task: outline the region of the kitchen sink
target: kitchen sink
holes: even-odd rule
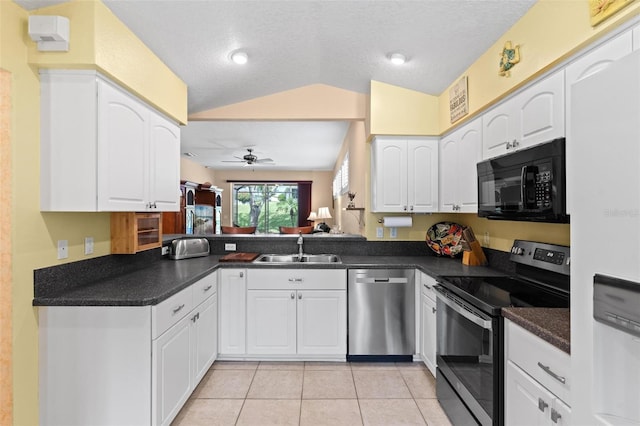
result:
[[[303,254],[301,258],[298,254],[263,254],[256,259],[255,262],[262,263],[341,263],[341,260],[339,256],[332,254]]]

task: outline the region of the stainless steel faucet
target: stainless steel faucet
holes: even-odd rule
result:
[[[299,246],[298,253],[298,261],[302,261],[303,253],[303,241],[302,232],[300,232],[297,240],[298,248]]]

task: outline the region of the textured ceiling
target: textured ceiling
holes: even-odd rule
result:
[[[188,85],[188,109],[193,113],[316,83],[321,83],[361,93],[368,93],[371,79],[438,96],[526,12],[536,0],[363,0],[340,1],[294,0],[287,1],[159,0],[102,0],[119,18]],[[265,141],[279,139],[282,144],[288,143],[289,148],[278,161],[279,167],[289,168],[298,163],[296,154],[303,136],[293,131],[284,135],[271,124],[263,127],[257,124],[249,127],[256,133],[251,138],[248,134],[238,135],[236,148],[253,145],[262,150]],[[203,145],[196,135],[209,135],[210,143],[231,143],[210,139],[222,129],[212,124],[208,131],[184,129],[183,152],[191,145]],[[230,52],[241,48],[249,54],[249,63],[239,66],[229,60]],[[407,55],[408,61],[401,67],[391,65],[386,58],[393,51]],[[32,9],[61,1],[33,0],[16,0],[24,7]],[[193,159],[203,164],[215,162],[204,155]],[[318,169],[326,166],[317,164],[309,167]],[[328,144],[340,147],[341,141]],[[224,129],[238,129],[230,124]],[[335,133],[332,126],[326,133]]]

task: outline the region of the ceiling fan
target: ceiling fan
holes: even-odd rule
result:
[[[252,148],[247,148],[248,154],[245,154],[243,157],[233,156],[239,160],[222,160],[222,162],[231,162],[240,163],[244,162],[246,166],[258,164],[273,165],[273,160],[270,158],[266,158],[260,159],[254,154]]]

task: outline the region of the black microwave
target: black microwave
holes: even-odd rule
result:
[[[566,211],[566,178],[565,155],[565,138],[559,138],[552,141],[483,161],[477,164],[478,180],[478,216],[494,219],[562,223],[569,223],[569,217]]]

